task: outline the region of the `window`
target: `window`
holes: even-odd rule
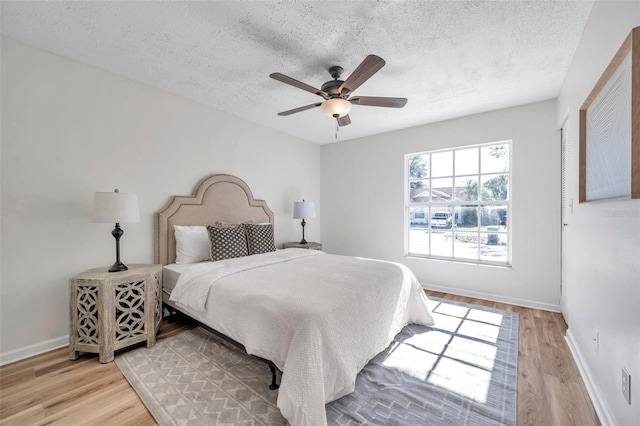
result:
[[[406,222],[406,254],[412,256],[501,265],[510,265],[510,233],[509,229],[510,195],[510,141],[463,147],[447,150],[413,153],[405,156],[406,172],[406,193],[405,210],[409,216]]]

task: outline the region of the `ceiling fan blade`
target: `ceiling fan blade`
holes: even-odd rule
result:
[[[372,76],[385,65],[385,61],[381,58],[375,55],[368,55],[363,61],[342,84],[339,89],[340,96],[347,96],[358,88],[362,84]]]
[[[320,96],[325,99],[329,98],[328,94],[319,89],[313,87],[309,85],[299,81],[287,76],[280,73],[273,73],[269,75],[271,78],[284,83]]]
[[[322,105],[322,102],[317,102],[319,103],[316,103],[304,106],[289,110],[278,113],[279,116],[287,116],[296,113],[311,109]]]
[[[338,125],[342,127],[343,126],[345,126],[351,124],[351,121],[349,115],[347,114],[342,117],[338,117],[337,120]]]
[[[350,102],[355,105],[369,106],[386,107],[397,108],[401,108],[405,106],[407,102],[407,98],[378,97],[359,96],[351,99],[350,98]]]

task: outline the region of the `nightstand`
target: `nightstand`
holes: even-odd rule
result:
[[[117,272],[108,272],[108,267],[88,270],[70,279],[70,332],[69,336],[70,360],[79,358],[79,352],[99,353],[99,361],[103,364],[114,360],[114,351],[146,340],[147,347],[152,347],[155,343],[157,333],[162,323],[162,264],[149,265],[129,265],[127,271]]]
[[[309,242],[306,244],[302,244],[298,242],[288,242],[283,244],[283,248],[285,249],[290,248],[301,248],[315,250],[322,250],[322,245],[321,243],[313,242]]]

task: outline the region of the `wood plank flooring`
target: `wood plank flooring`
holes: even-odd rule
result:
[[[79,425],[83,424],[120,425],[152,425],[156,423],[114,363],[99,364],[97,354],[85,354],[75,361],[70,361],[68,348],[62,348],[38,356],[0,367],[0,425]],[[427,291],[427,295],[491,307],[519,313],[518,395],[517,400],[517,425],[600,425],[583,382],[564,338],[566,324],[560,314],[443,293]],[[159,339],[168,337],[195,326],[185,319],[171,322],[165,320]]]

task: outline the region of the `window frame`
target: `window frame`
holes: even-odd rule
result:
[[[408,153],[403,156],[404,162],[404,256],[413,258],[441,260],[474,264],[507,267],[512,267],[512,248],[513,244],[512,231],[513,225],[512,208],[513,194],[512,190],[513,182],[512,176],[513,148],[512,140],[499,141]],[[464,231],[456,231],[456,211],[465,207],[475,207],[478,221],[477,229],[469,232],[476,233],[478,242],[476,258],[456,257],[454,241],[452,242],[451,256],[436,255],[432,254],[432,240],[433,228],[431,222],[433,215],[444,208],[452,214],[454,224],[449,231],[455,242],[455,233]],[[430,183],[436,179],[452,179],[452,191],[456,188],[456,181],[461,178],[472,178],[477,177],[478,183],[478,195],[476,200],[457,200],[453,192],[450,199],[446,202],[434,202],[431,195],[431,185],[429,185],[430,196],[429,201],[411,202],[411,182],[426,180]],[[492,261],[481,256],[482,236],[489,238],[490,231],[481,229],[489,227],[482,225],[481,211],[483,207],[502,207],[506,208],[505,230],[496,233],[506,236],[507,243],[506,252],[506,261]],[[420,207],[424,208],[425,215],[428,219],[425,232],[429,233],[428,244],[428,254],[410,252],[411,241],[412,211]],[[482,147],[508,145],[508,172],[498,172],[490,171],[482,174]],[[506,200],[480,200],[483,177],[506,174],[508,180]],[[455,152],[477,148],[478,152],[478,169],[476,173],[456,175]],[[433,154],[452,152],[452,171],[450,176],[441,176],[431,177]],[[429,154],[429,171],[426,178],[410,178],[410,158]],[[434,211],[434,206],[440,209]]]

